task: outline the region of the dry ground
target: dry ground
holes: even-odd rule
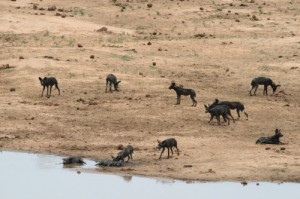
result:
[[[300,109],[299,75],[300,71],[300,3],[292,0],[241,1],[179,0],[130,0],[126,1],[116,0],[72,0],[1,0],[0,5],[0,124],[0,149],[30,151],[66,155],[78,155],[95,159],[108,159],[119,152],[115,148],[120,144],[132,144],[135,148],[134,159],[124,168],[107,168],[100,171],[191,180],[236,181],[246,180],[253,181],[300,181],[300,137],[299,133]],[[209,115],[204,112],[203,104],[212,102],[216,98],[223,100],[235,100],[243,102],[249,115],[249,121],[242,115],[240,120],[227,127],[223,122],[220,127],[216,123],[208,124]],[[253,78],[261,75],[270,77],[282,86],[276,95],[262,96],[262,87],[258,88],[257,96],[249,97],[250,82]],[[198,105],[195,109],[189,97],[183,97],[180,107],[175,105],[176,96],[174,91],[167,89],[172,79],[188,88],[196,89]],[[169,160],[164,153],[162,161],[157,160],[160,154],[155,148],[158,141],[170,137],[176,137],[181,156],[175,155]],[[61,90],[60,97],[54,89],[51,98],[40,97],[42,88],[38,80],[39,76],[54,76],[58,79]],[[282,129],[284,146],[263,146],[254,144],[258,137],[272,135],[276,127]],[[105,93],[105,76],[110,73],[114,73],[121,79],[120,92]],[[52,5],[61,10],[51,11],[46,10]],[[96,31],[103,27],[107,27],[107,31]]]

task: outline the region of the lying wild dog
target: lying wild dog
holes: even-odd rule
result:
[[[76,164],[80,165],[85,164],[85,163],[81,157],[70,157],[66,158],[63,158],[63,164]]]
[[[217,105],[226,105],[231,109],[233,110],[236,109],[238,117],[239,120],[240,117],[240,113],[238,112],[244,112],[244,113],[248,120],[248,115],[244,109],[245,109],[243,104],[241,102],[233,101],[220,101],[217,99],[216,98],[214,103],[213,101],[213,104],[208,107],[211,108]]]
[[[279,87],[282,85],[276,85],[270,78],[262,77],[256,77],[258,78],[254,78],[251,82],[251,85],[252,87],[250,91],[248,92],[250,92],[250,96],[252,96],[252,90],[255,89],[254,91],[254,95],[256,95],[256,92],[259,85],[264,85],[263,95],[268,95],[268,94],[267,90],[268,86],[271,86],[273,90],[273,94],[274,94],[278,86]]]
[[[119,91],[118,88],[118,86],[121,81],[117,81],[117,77],[113,74],[109,74],[106,79],[106,88],[105,92],[107,92],[107,87],[109,83],[109,91],[112,92],[112,85],[113,85],[115,90],[118,91]]]
[[[161,142],[158,140],[157,139],[158,143],[157,149],[159,149],[163,148],[163,149],[160,155],[159,159],[161,159],[161,157],[166,147],[168,150],[168,158],[170,157],[169,154],[169,150],[171,150],[173,156],[173,152],[172,148],[175,147],[177,151],[178,156],[179,154],[179,149],[177,147],[177,143],[176,139],[172,138],[168,138],[170,139],[167,139]]]
[[[228,119],[228,125],[230,125],[230,117],[229,119],[228,114],[232,119],[234,123],[235,121],[232,115],[231,114],[230,108],[226,105],[217,105],[211,108],[210,109],[210,105],[204,105],[204,106],[206,110],[205,112],[208,113],[210,113],[211,117],[208,123],[210,123],[213,119],[214,116],[215,118],[216,116],[218,125],[220,125],[220,116],[222,116],[224,120],[224,122],[227,122]]]
[[[275,131],[275,135],[274,135],[270,137],[259,137],[261,138],[257,139],[256,144],[284,144],[279,140],[281,136],[282,138],[283,136],[283,135],[281,131],[282,130],[276,129]]]
[[[43,97],[43,93],[45,89],[46,86],[47,88],[47,95],[48,99],[50,97],[51,93],[51,91],[54,84],[55,86],[58,91],[58,92],[60,96],[60,90],[58,86],[58,83],[55,77],[44,77],[43,80],[40,76],[39,78],[40,82],[43,87],[42,93],[41,97]],[[48,87],[50,86],[50,95],[48,93],[48,89],[49,91]]]
[[[122,167],[123,165],[123,164],[122,160],[117,161],[111,160],[101,160],[97,162],[96,166],[112,167]]]
[[[177,86],[175,82],[171,82],[171,86],[170,84],[169,89],[174,89],[177,95],[177,103],[175,104],[179,105],[181,100],[181,95],[188,96],[192,99],[193,103],[193,105],[191,105],[196,107],[197,103],[196,99],[195,101],[196,94],[194,90],[192,89],[187,89],[182,87],[184,86]]]
[[[112,156],[113,161],[118,161],[122,160],[120,161],[124,162],[124,158],[128,157],[128,161],[127,159],[128,162],[129,160],[134,158],[132,158],[133,151],[133,147],[130,145],[128,145],[120,151],[117,156],[117,157]]]

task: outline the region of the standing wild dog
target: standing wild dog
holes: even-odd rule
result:
[[[256,77],[258,78],[254,78],[251,82],[251,85],[252,87],[250,91],[248,92],[250,92],[250,96],[252,96],[252,90],[255,89],[254,91],[254,95],[256,95],[256,92],[259,85],[264,85],[263,95],[268,95],[268,94],[267,90],[268,86],[271,86],[273,90],[273,94],[274,94],[278,86],[279,87],[282,85],[276,85],[270,78],[262,77]]]
[[[283,136],[283,135],[281,131],[282,130],[276,129],[275,131],[275,135],[274,135],[270,137],[259,137],[261,138],[257,139],[256,144],[284,144],[279,140],[281,136],[282,138]]]
[[[245,109],[244,106],[241,102],[233,101],[220,101],[217,99],[215,99],[215,102],[211,105],[208,107],[211,108],[217,105],[226,105],[231,109],[233,110],[236,109],[238,117],[239,120],[240,116],[240,112],[239,114],[240,111],[244,113],[248,120],[248,115],[244,109]]]
[[[133,151],[133,147],[130,145],[128,145],[120,151],[117,156],[117,157],[112,156],[113,160],[114,161],[118,161],[122,160],[120,161],[124,162],[124,158],[128,157],[128,160],[127,161],[131,160],[129,159],[133,159],[132,157]]]
[[[117,81],[117,77],[113,74],[109,74],[106,79],[106,88],[105,92],[107,92],[107,87],[109,83],[109,91],[112,92],[112,85],[113,85],[115,90],[118,91],[119,91],[118,88],[118,84],[122,81]]]
[[[179,105],[181,100],[181,95],[187,96],[189,95],[193,102],[193,105],[192,106],[196,107],[197,103],[196,99],[195,101],[196,94],[194,90],[192,89],[187,89],[182,87],[184,86],[177,86],[175,82],[171,82],[171,86],[170,84],[169,89],[174,89],[177,95],[177,103],[175,104]]]
[[[58,91],[59,96],[60,94],[60,90],[58,86],[58,83],[55,77],[44,77],[44,78],[43,80],[40,76],[39,78],[40,82],[43,87],[42,93],[41,97],[43,97],[43,93],[45,89],[46,86],[47,88],[47,97],[49,98],[51,94],[51,91],[54,84],[55,86]],[[50,86],[50,94],[48,94],[48,89],[49,91],[48,87]]]
[[[214,116],[215,118],[216,116],[218,125],[220,125],[220,116],[222,116],[224,120],[224,122],[227,122],[228,119],[228,125],[230,125],[230,117],[229,119],[228,114],[232,119],[234,123],[235,121],[232,115],[231,116],[230,108],[226,105],[217,105],[211,108],[210,109],[210,105],[206,106],[205,104],[204,106],[206,110],[205,111],[206,113],[210,113],[211,117],[208,123],[210,123],[213,119]]]
[[[171,150],[173,156],[173,152],[172,148],[175,147],[177,151],[178,156],[179,154],[179,149],[177,147],[177,143],[176,139],[172,138],[168,138],[170,139],[167,139],[161,142],[158,140],[157,139],[158,143],[157,149],[159,149],[163,148],[163,149],[160,155],[159,159],[161,159],[161,157],[166,147],[168,150],[168,160],[169,158],[169,150]]]

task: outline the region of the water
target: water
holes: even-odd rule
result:
[[[153,199],[157,198],[172,199],[187,199],[191,198],[214,199],[270,199],[279,199],[286,198],[291,199],[300,197],[300,183],[286,183],[280,184],[262,182],[257,187],[256,183],[249,183],[246,187],[238,183],[228,182],[206,183],[187,183],[183,181],[173,180],[164,180],[132,176],[121,176],[109,174],[87,172],[84,170],[90,170],[95,167],[93,161],[87,161],[86,165],[82,167],[71,168],[63,168],[62,161],[62,157],[47,155],[26,153],[10,152],[0,152],[0,199],[101,199],[105,198],[116,199],[124,198],[137,199]],[[78,173],[79,170],[83,172]]]

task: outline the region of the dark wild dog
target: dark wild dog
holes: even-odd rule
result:
[[[128,145],[120,151],[117,156],[117,157],[112,156],[113,160],[114,161],[118,161],[122,160],[120,161],[124,162],[124,158],[128,157],[128,160],[127,161],[131,160],[129,159],[133,159],[132,157],[133,151],[133,147],[130,145]]]
[[[218,125],[220,125],[220,116],[222,116],[224,120],[224,122],[227,122],[228,119],[228,125],[230,125],[230,117],[229,119],[228,114],[232,119],[234,123],[235,121],[232,115],[231,114],[230,108],[226,105],[217,105],[211,108],[210,109],[210,105],[204,105],[206,114],[207,113],[210,113],[211,117],[208,123],[210,123],[213,119],[214,116],[215,118],[216,116]]]
[[[115,90],[118,91],[119,91],[118,88],[118,86],[121,81],[117,81],[117,77],[113,74],[109,74],[106,79],[106,88],[105,92],[107,92],[107,87],[109,83],[109,91],[112,92],[112,85],[113,85]]]
[[[192,99],[193,103],[192,107],[193,106],[196,107],[197,103],[196,99],[195,101],[196,94],[194,90],[192,89],[187,89],[182,87],[184,86],[177,86],[175,82],[171,82],[171,86],[170,84],[169,89],[174,89],[177,95],[177,101],[176,105],[179,105],[181,100],[181,95],[188,96]]]
[[[238,117],[237,119],[241,118],[240,117],[240,113],[238,112],[244,112],[244,113],[248,120],[248,115],[244,109],[245,109],[243,104],[241,102],[233,101],[220,101],[217,99],[215,99],[215,102],[211,105],[208,107],[211,108],[217,105],[227,105],[230,109],[234,110],[236,109]]]
[[[273,94],[274,94],[277,88],[281,86],[282,85],[276,85],[270,78],[262,77],[256,77],[258,78],[254,78],[251,82],[251,85],[252,87],[250,91],[249,92],[251,97],[252,95],[252,90],[255,89],[254,91],[254,95],[256,95],[256,92],[259,85],[264,85],[263,95],[268,95],[267,89],[269,85],[270,86],[271,86],[273,90]]]
[[[56,88],[58,91],[59,96],[60,94],[60,90],[58,86],[58,82],[55,77],[44,77],[43,80],[40,76],[39,78],[40,82],[43,87],[42,93],[41,97],[43,97],[43,93],[45,89],[46,86],[47,88],[47,97],[49,98],[51,94],[51,91],[54,84]],[[48,94],[48,89],[50,85],[50,94]]]
[[[172,148],[175,147],[177,151],[178,156],[179,154],[179,149],[177,147],[177,143],[176,139],[172,138],[168,138],[170,139],[167,139],[161,142],[158,140],[157,139],[158,143],[157,149],[159,149],[163,148],[163,149],[160,155],[159,159],[161,159],[161,157],[166,147],[168,150],[168,160],[170,156],[169,154],[169,151],[170,149],[173,156],[173,152]]]
[[[275,135],[274,135],[270,137],[259,137],[261,138],[257,139],[256,144],[284,144],[279,140],[281,136],[282,138],[283,136],[283,135],[281,131],[282,130],[276,129],[275,131]]]

